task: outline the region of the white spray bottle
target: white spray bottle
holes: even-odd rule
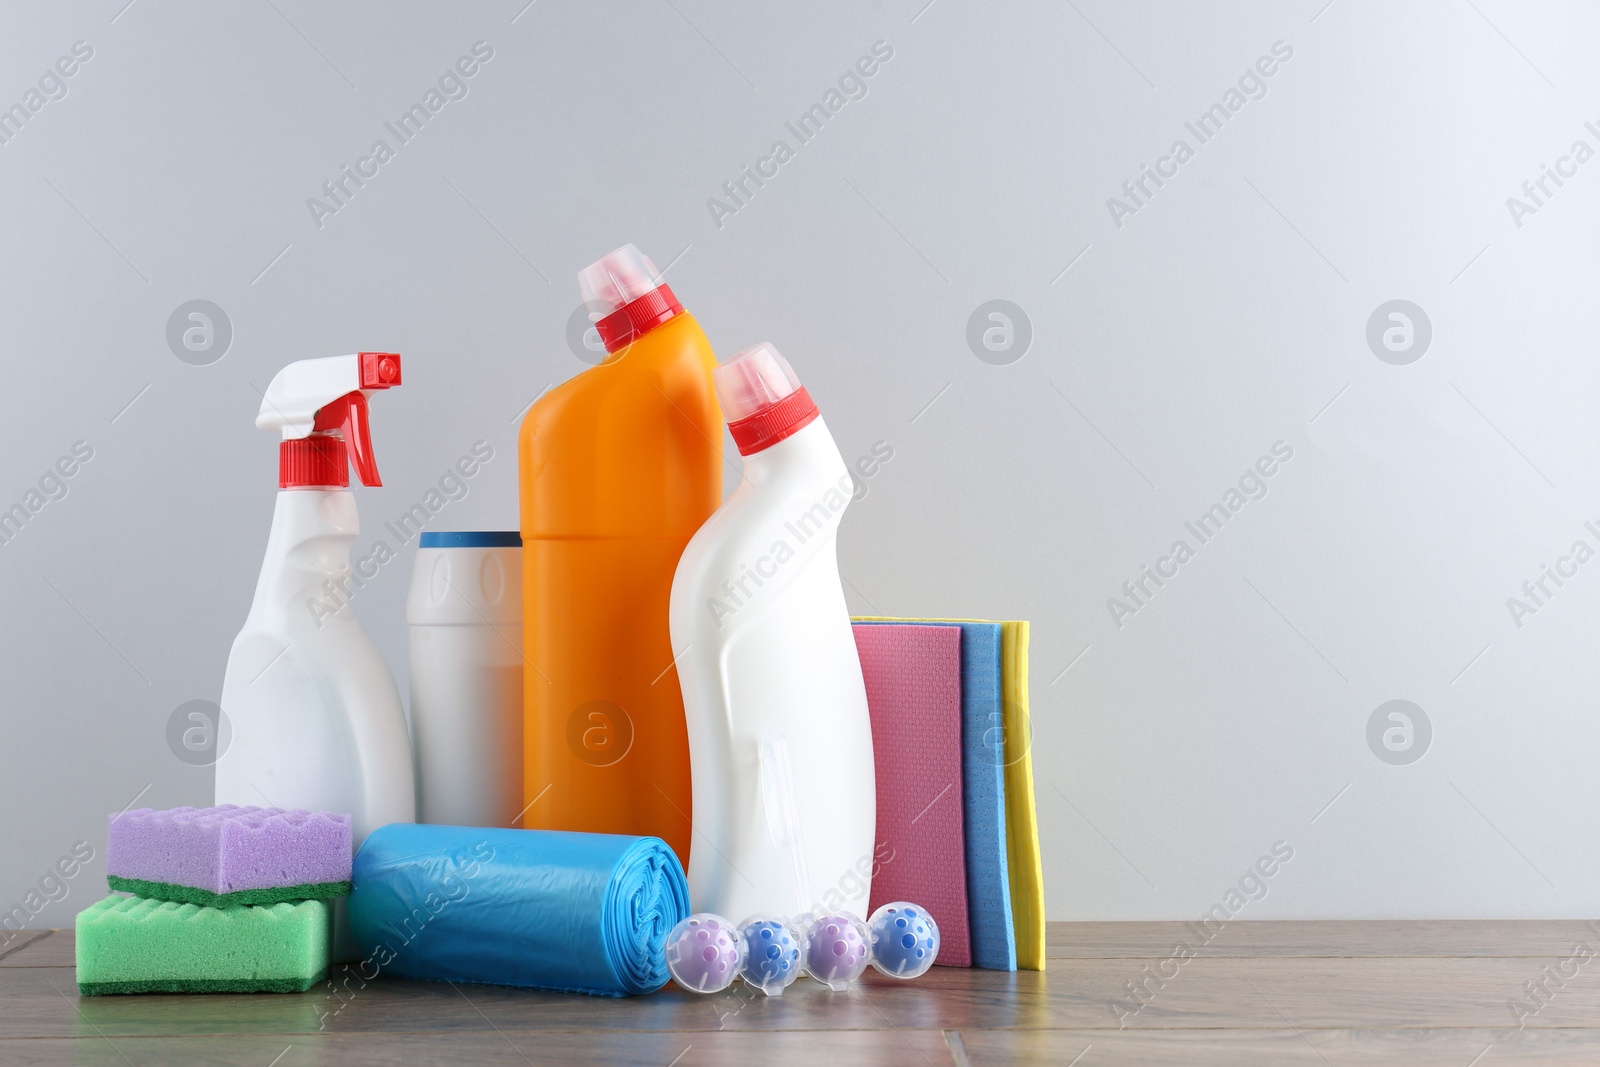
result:
[[[814,403],[776,348],[764,343],[739,353],[713,372],[718,398],[745,464],[743,483],[693,536],[677,564],[670,600],[670,629],[683,694],[691,756],[693,828],[688,877],[692,909],[736,916],[769,912],[791,917],[820,907],[866,914],[874,855],[875,795],[874,754],[863,675],[837,568],[836,531],[855,487],[851,476]]]
[[[261,429],[281,431],[280,485],[263,565],[249,614],[231,649],[220,703],[231,733],[216,766],[216,803],[349,813],[356,847],[378,826],[415,819],[414,777],[406,721],[398,690],[386,661],[349,609],[350,580],[349,549],[359,531],[355,501],[348,489],[348,462],[352,462],[363,485],[380,485],[368,429],[367,400],[371,393],[401,384],[399,355],[368,352],[292,363],[279,372],[268,387],[255,424]]]

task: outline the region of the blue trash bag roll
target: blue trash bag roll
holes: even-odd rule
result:
[[[347,916],[363,957],[357,971],[366,979],[383,973],[416,979],[511,985],[612,996],[650,993],[668,982],[663,942],[674,925],[690,913],[684,868],[660,838],[570,832],[441,826],[395,823],[371,832],[355,856]]]

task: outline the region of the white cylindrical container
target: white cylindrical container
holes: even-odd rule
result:
[[[520,534],[513,532],[422,532],[405,611],[410,630],[410,688],[412,733],[417,773],[417,822],[462,826],[511,827],[521,811],[523,735],[522,576]]]

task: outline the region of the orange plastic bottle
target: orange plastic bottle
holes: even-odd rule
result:
[[[692,788],[685,717],[669,636],[669,598],[676,564],[689,539],[721,503],[722,421],[711,378],[716,359],[705,336],[644,255],[628,244],[585,269],[578,278],[586,306],[607,313],[595,325],[610,355],[600,364],[553,389],[532,406],[520,427],[519,452],[524,579],[525,733],[525,827],[659,836],[688,864]]]

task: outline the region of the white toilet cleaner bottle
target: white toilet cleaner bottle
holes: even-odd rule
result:
[[[741,485],[696,533],[679,560],[671,593],[669,626],[684,698],[691,758],[693,828],[688,875],[692,909],[736,917],[765,912],[791,916],[826,908],[866,915],[874,850],[875,814],[874,756],[863,676],[837,567],[836,530],[854,489],[852,477],[814,403],[778,350],[765,343],[741,352],[713,372],[718,398],[745,465]]]
[[[367,397],[401,383],[399,355],[367,352],[291,363],[269,384],[256,420],[257,428],[281,431],[280,486],[262,568],[248,616],[231,649],[221,699],[227,746],[216,763],[216,803],[350,813],[355,847],[384,823],[414,821],[415,807],[411,750],[402,703],[387,662],[356,619],[348,604],[356,587],[348,552],[359,531],[355,501],[347,486],[351,461],[363,485],[380,485],[368,428]]]

